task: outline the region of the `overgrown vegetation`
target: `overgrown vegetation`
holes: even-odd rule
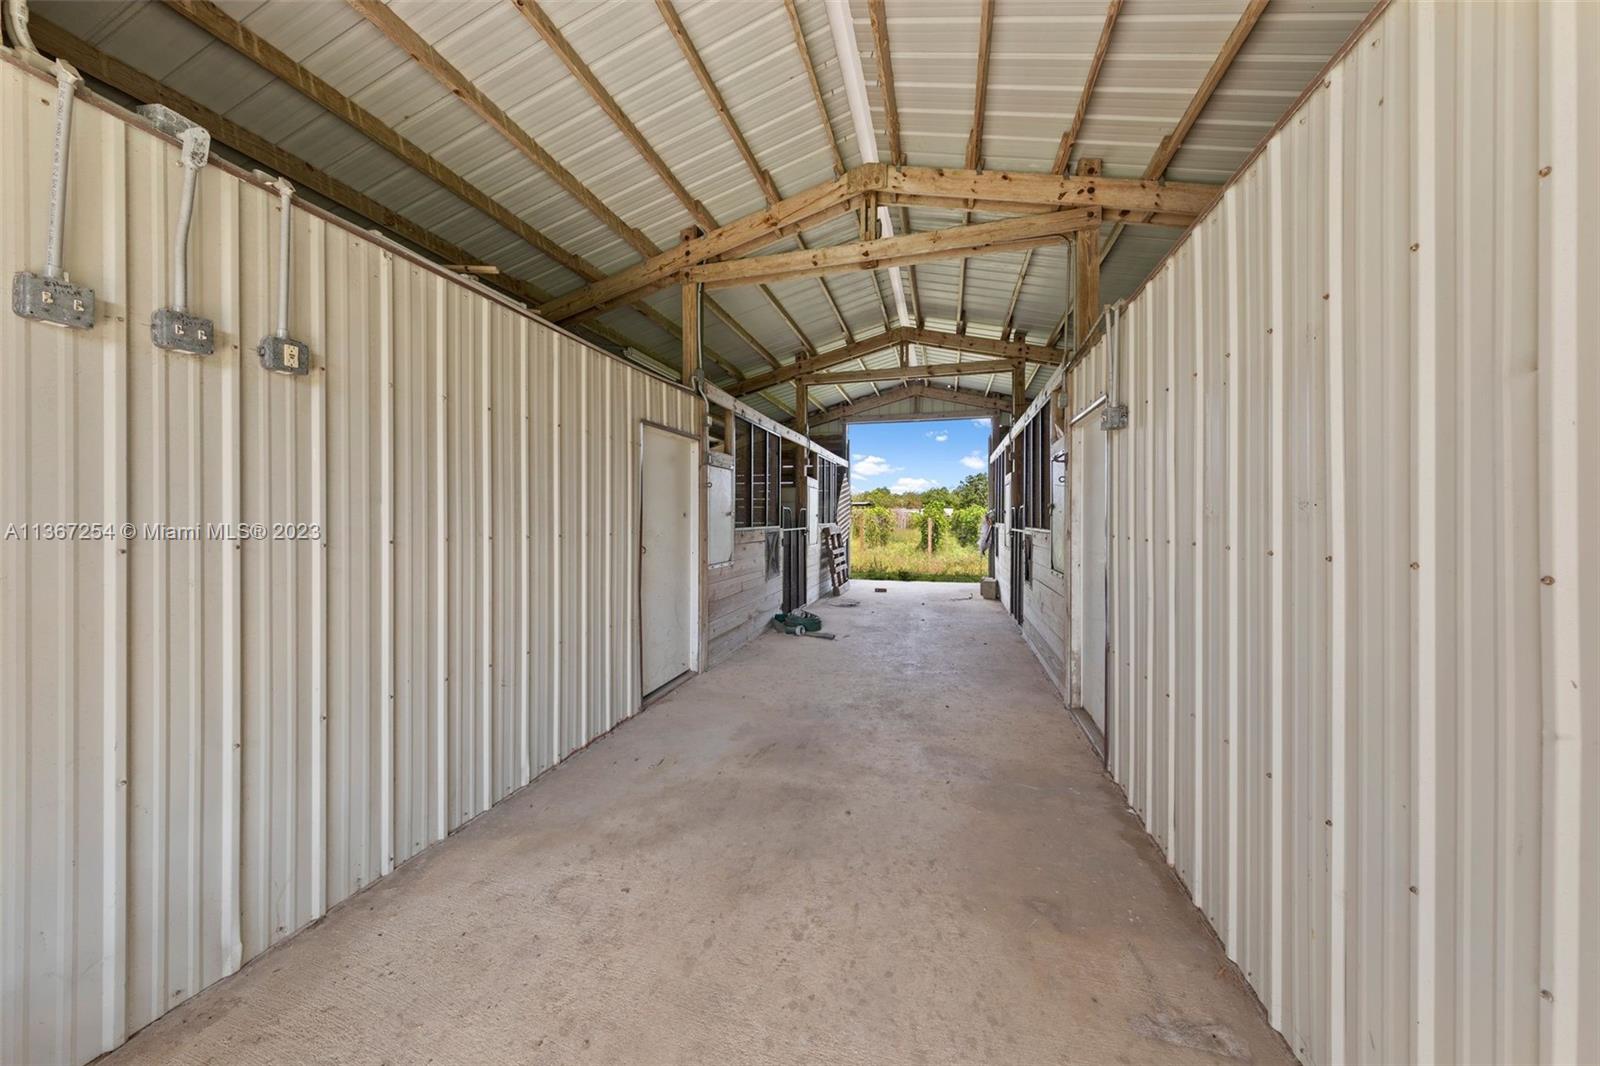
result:
[[[856,498],[871,505],[855,512],[862,534],[852,546],[852,575],[865,580],[923,580],[976,581],[987,575],[987,559],[976,550],[988,501],[988,475],[978,472],[963,479],[954,489],[938,486],[920,493],[893,493],[883,487],[862,491]],[[898,528],[894,509],[909,510],[906,529]],[[934,519],[934,551],[927,552],[928,517]]]
[[[863,534],[868,548],[881,548],[887,546],[895,529],[894,517],[888,509],[882,506],[873,506],[865,509],[862,514]]]
[[[926,580],[976,582],[987,574],[987,561],[974,547],[960,543],[956,535],[944,536],[941,543],[931,555],[926,550],[926,526],[916,527],[914,515],[912,527],[905,529],[893,529],[893,516],[884,511],[892,529],[885,544],[863,546],[859,539],[854,545],[851,568],[852,577],[864,580]]]
[[[977,505],[958,507],[950,518],[951,531],[957,543],[976,548],[981,536],[985,507]]]
[[[936,505],[927,505],[913,520],[917,532],[921,538],[925,552],[930,538],[935,552],[947,542],[950,529],[950,520],[943,508]]]

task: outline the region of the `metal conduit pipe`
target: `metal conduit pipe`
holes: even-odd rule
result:
[[[1102,612],[1104,636],[1102,652],[1102,708],[1104,741],[1103,760],[1108,769],[1112,767],[1112,752],[1114,716],[1111,704],[1112,635],[1111,622],[1112,579],[1115,558],[1112,448],[1115,437],[1107,420],[1118,407],[1120,340],[1120,319],[1123,303],[1106,306],[1104,313],[1107,362],[1107,377],[1105,391],[1105,413],[1102,417],[1103,430],[1106,434],[1103,450],[1103,494],[1102,503],[1106,558],[1102,574]]]

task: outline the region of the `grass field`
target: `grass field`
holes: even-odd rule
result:
[[[915,530],[895,530],[888,545],[880,547],[865,547],[859,536],[852,545],[851,576],[865,580],[928,580],[962,582],[975,582],[987,575],[987,564],[984,556],[974,548],[957,544],[948,535],[938,551],[929,556]]]

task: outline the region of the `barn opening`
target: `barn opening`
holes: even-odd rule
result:
[[[1600,248],[1599,5],[1345,0],[818,0],[583,2],[4,0],[0,60],[0,245],[12,282],[0,353],[0,1061],[572,1060],[1583,1062],[1600,1058],[1600,723],[1599,421]],[[858,471],[853,433],[933,417],[989,420],[970,457],[987,476],[992,588],[857,573],[864,496],[885,483]]]

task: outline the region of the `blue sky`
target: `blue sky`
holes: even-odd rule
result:
[[[990,422],[986,419],[963,418],[944,421],[857,424],[848,427],[853,489],[860,491],[885,485],[894,492],[920,492],[937,485],[953,487],[969,474],[985,471]]]

